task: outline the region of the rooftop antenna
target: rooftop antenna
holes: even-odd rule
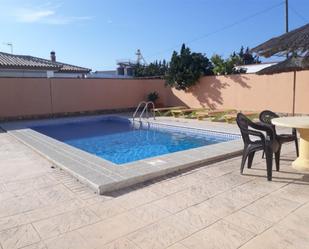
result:
[[[136,56],[137,54],[137,62],[136,60],[137,64],[143,64],[141,62],[146,65],[147,64],[146,61],[143,56],[140,49],[137,49]]]
[[[7,42],[3,43],[3,44],[10,47],[11,53],[12,55],[13,53],[13,43],[11,42]]]

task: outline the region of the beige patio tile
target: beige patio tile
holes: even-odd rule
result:
[[[244,208],[244,211],[251,214],[265,219],[274,222],[276,222],[283,218],[294,210],[301,205],[300,203],[293,201],[274,196],[270,195],[269,195],[265,197]]]
[[[47,249],[93,249],[82,237],[79,233],[74,231],[74,232],[67,233],[63,235],[50,239],[44,241],[47,247]]]
[[[166,249],[189,249],[183,245],[179,243],[176,243],[171,246]]]
[[[85,207],[86,203],[82,201],[77,199],[71,199],[73,200],[68,200],[61,202],[59,202],[56,204],[45,206],[44,207],[32,210],[25,213],[24,214],[30,222],[34,222],[40,220],[52,217],[66,212],[71,211]]]
[[[115,198],[114,202],[116,202],[122,207],[128,210],[154,201],[161,198],[163,196],[158,193],[153,192],[144,188],[145,189],[141,189],[130,192],[119,197]]]
[[[26,179],[9,182],[6,183],[6,186],[7,190],[19,195],[27,192],[34,189],[42,188],[54,185],[58,183],[55,178],[47,174],[43,174],[45,175],[40,175],[35,177],[27,178]]]
[[[214,166],[210,166],[202,168],[199,172],[200,173],[209,177],[218,177],[224,175],[228,173],[230,173],[240,168],[239,167],[239,166],[236,167],[234,162],[230,163],[228,163],[224,165]]]
[[[289,166],[286,166],[280,167],[280,171],[278,172],[274,172],[275,181],[278,177],[278,180],[288,181],[292,182],[293,181],[302,181],[304,174],[293,171],[291,171],[291,163],[290,161]]]
[[[27,217],[26,215],[22,214],[16,214],[18,215],[9,216],[1,218],[0,219],[0,231],[15,227],[29,223],[30,223],[30,221]]]
[[[44,174],[46,174],[46,169],[43,168],[45,167],[40,165],[36,162],[31,163],[27,163],[21,162],[20,165],[16,164],[8,165],[6,166],[10,168],[5,168],[3,171],[1,168],[0,182],[1,180],[5,183],[7,181],[14,181],[23,180],[29,178],[30,178]],[[20,171],[21,167],[24,167],[28,169],[28,171]]]
[[[151,248],[154,249],[158,249],[165,248],[188,236],[194,232],[194,228],[190,226],[185,226],[181,223],[177,221],[175,217],[171,217],[173,218],[168,218],[148,226],[143,229],[129,235],[127,238],[132,241],[136,244],[143,249],[147,249]]]
[[[283,187],[277,191],[273,193],[273,195],[294,201],[300,202],[301,203],[305,203],[309,201],[309,184],[297,183],[293,183]]]
[[[276,225],[258,236],[254,238],[243,246],[239,248],[244,249],[259,249],[263,248],[276,249],[309,249],[309,239],[308,232],[306,233],[300,232],[296,230],[292,229],[288,229],[282,226]]]
[[[245,204],[243,201],[240,201],[236,199],[228,198],[229,197],[219,195],[204,202],[196,206],[202,210],[209,212],[214,215],[218,217],[222,218],[242,208]]]
[[[7,191],[6,186],[2,183],[0,183],[0,194],[6,191]]]
[[[308,193],[309,177],[294,170],[291,166],[291,160],[295,158],[294,146],[284,145],[282,158],[286,158],[290,161],[281,160],[281,172],[274,172],[274,178],[271,183],[266,180],[265,160],[260,160],[260,154],[256,155],[253,168],[244,170],[247,175],[239,175],[240,157],[238,157],[157,180],[154,184],[131,188],[132,192],[120,191],[119,197],[94,195],[92,191],[74,179],[65,172],[49,168],[52,164],[6,134],[6,140],[0,139],[0,242],[5,241],[1,249],[13,249],[22,246],[22,249],[116,249],[127,248],[135,249],[164,248],[177,249],[214,248],[227,249],[236,247],[255,249],[298,249],[309,248],[308,234],[309,214]],[[88,223],[97,215],[103,220],[93,224]],[[46,237],[55,236],[39,242],[39,231]],[[41,225],[37,232],[30,222]],[[86,214],[77,212],[85,209]],[[272,223],[277,222],[274,226],[270,227]],[[219,221],[220,217],[226,218]]]
[[[192,186],[183,192],[189,195],[192,195],[199,199],[204,200],[205,200],[218,194],[222,192],[219,185],[211,183],[210,184],[204,183],[206,184],[196,184]]]
[[[202,184],[206,184],[209,180],[213,178],[213,176],[208,176],[204,174],[201,174],[200,170],[202,169],[200,168],[199,168],[195,170],[193,168],[192,172],[189,172],[187,176],[188,176],[189,180],[193,183],[195,182],[195,184],[201,183]]]
[[[308,203],[295,211],[279,222],[280,226],[283,227],[287,228],[289,230],[296,230],[309,235],[309,203]]]
[[[230,223],[240,227],[251,232],[255,234],[259,234],[266,230],[267,229],[272,226],[273,223],[256,216],[247,213],[241,210],[235,213],[234,213],[229,216],[228,216],[223,219],[227,221]]]
[[[55,204],[59,202],[61,202],[72,199],[74,198],[74,194],[69,190],[61,184],[60,184],[49,187],[47,187],[37,190],[38,194],[42,200],[43,200],[46,205],[49,204]]]
[[[94,205],[89,206],[90,209],[97,215],[102,219],[110,218],[111,217],[124,212],[127,210],[125,209],[118,204],[118,203],[111,200],[112,201],[100,202]]]
[[[84,209],[79,209],[75,211],[66,213],[50,218],[33,223],[33,225],[43,239],[52,237],[68,232],[87,225],[92,224],[100,220],[92,211],[86,208],[82,208]]]
[[[141,220],[132,215],[128,213],[123,213],[108,219],[106,219],[100,222],[83,228],[77,230],[86,241],[94,248],[100,249],[104,245],[128,234],[137,230],[145,225]]]
[[[133,215],[137,218],[142,220],[143,221],[147,224],[149,224],[155,222],[164,218],[171,215],[170,213],[150,203],[151,204],[146,204],[146,205],[135,208],[129,211],[129,213]]]
[[[192,206],[172,216],[174,217],[174,218],[180,222],[181,222],[186,226],[188,225],[193,227],[197,230],[204,228],[214,223],[218,220],[221,219],[210,212],[205,211],[205,209],[201,206]]]
[[[172,213],[177,212],[189,207],[200,203],[205,201],[209,198],[213,196],[217,195],[225,191],[238,182],[240,185],[243,181],[247,182],[247,179],[240,178],[237,176],[230,174],[231,179],[227,179],[226,176],[219,177],[212,181],[208,184],[197,184],[187,189],[168,196],[153,203],[154,204]],[[232,202],[236,202],[233,199]],[[243,206],[244,204],[243,200],[242,202]]]
[[[174,194],[168,196],[157,201],[153,202],[153,204],[171,213],[175,213],[189,207],[194,205],[203,201],[200,196],[192,195],[190,195],[188,191],[184,190],[185,191],[178,192]]]
[[[10,216],[22,213],[37,208],[41,207],[46,204],[45,203],[40,197],[35,190],[34,192],[30,192],[24,195],[17,197],[13,197],[2,202],[1,201],[0,210],[0,217]]]
[[[288,165],[283,165],[287,162],[281,158],[280,163],[280,171],[276,171],[273,167],[273,182],[277,182],[286,183],[292,182],[293,180],[302,179],[303,175],[297,172],[291,170],[291,164],[294,159],[288,162]],[[254,165],[252,169],[245,170],[245,174],[247,175],[251,175],[260,176],[259,178],[264,179],[262,178],[266,179],[266,168],[265,161],[262,161]]]
[[[93,205],[107,201],[114,199],[114,198],[109,196],[103,195],[94,194],[92,197],[85,200],[83,201],[89,205]]]
[[[303,179],[297,180],[296,181],[295,179],[294,184],[306,185],[309,185],[309,174],[307,173],[305,173],[302,178]]]
[[[244,184],[238,187],[244,187],[244,188],[264,194],[268,194],[277,190],[288,184],[287,182],[275,181],[277,180],[271,181],[267,181],[267,179],[263,177],[264,178],[257,178]]]
[[[98,194],[96,193],[92,189],[88,189],[90,188],[86,186],[83,186],[79,188],[72,188],[74,189],[69,188],[74,194],[75,197],[80,199],[83,200],[87,200],[92,198],[96,195]],[[68,187],[67,185],[64,186]]]
[[[40,243],[36,243],[29,246],[24,247],[21,249],[48,249],[46,245],[42,242],[38,242]]]
[[[129,240],[125,238],[120,238],[122,239],[116,240],[106,245],[101,247],[100,249],[141,249],[138,246]]]
[[[220,197],[243,203],[245,205],[247,205],[259,199],[265,195],[259,192],[258,192],[246,187],[246,184],[244,184],[227,191],[219,195]]]
[[[12,198],[16,196],[14,193],[6,191],[2,192],[0,194],[0,202],[3,202],[8,199]]]
[[[216,190],[216,194],[217,193],[223,192],[239,185],[241,185],[247,182],[251,181],[251,178],[244,177],[238,174],[230,173],[224,175],[213,179],[209,181],[207,185],[212,187],[212,189]]]
[[[195,184],[192,182],[192,178],[190,179],[183,180],[182,177],[177,177],[175,178],[154,184],[154,186],[150,189],[152,189],[157,192],[159,192],[158,191],[167,195],[169,195],[183,190]],[[196,179],[195,182],[196,184]]]
[[[0,232],[0,244],[2,245],[3,249],[15,249],[30,245],[40,241],[40,237],[39,236],[34,229],[31,224],[27,224],[29,225],[25,225],[13,228]]]
[[[236,226],[224,221],[220,221],[206,228],[183,240],[181,243],[188,248],[193,249],[203,249],[207,248],[208,249],[235,249],[242,245],[254,236],[254,234],[248,231]]]

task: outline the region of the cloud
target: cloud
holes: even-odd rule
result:
[[[95,17],[91,16],[52,16],[54,17],[46,18],[41,22],[48,24],[61,25],[63,25],[73,23],[81,21],[84,21],[91,20]]]
[[[45,2],[47,3],[41,5],[41,6],[23,8],[19,8],[15,9],[16,10],[12,12],[13,14],[12,15],[17,22],[26,23],[38,23],[56,25],[64,25],[73,23],[77,22],[86,21],[90,20],[94,18],[93,16],[68,16],[62,15],[58,13],[58,10],[62,4],[53,5],[49,2]]]
[[[22,9],[18,9],[15,14],[14,16],[17,18],[17,21],[27,23],[32,23],[41,21],[47,18],[51,17],[55,15],[55,12],[52,10],[40,10]]]

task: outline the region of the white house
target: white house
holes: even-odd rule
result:
[[[246,73],[255,73],[267,67],[277,64],[279,62],[265,62],[267,63],[253,64],[237,66],[234,68],[238,69],[242,69],[246,70]]]
[[[50,54],[51,59],[49,60],[41,58],[25,55],[19,55],[11,54],[0,52],[0,77],[45,77],[49,78],[54,77],[77,78],[84,78],[92,70],[87,68],[86,68],[68,64],[56,61],[56,56],[54,50]]]

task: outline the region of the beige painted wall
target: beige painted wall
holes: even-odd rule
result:
[[[222,76],[217,76],[203,77],[198,84],[187,92],[174,90],[173,88],[167,103],[172,106],[185,104],[190,107],[234,108],[240,110],[245,110],[260,111],[266,109],[270,109],[277,112],[292,113],[293,93],[293,73],[282,73],[280,74],[259,76],[254,74],[249,74]],[[309,97],[309,71],[297,72],[296,95],[296,113],[302,113],[309,114],[308,95]]]
[[[234,108],[240,110],[248,110],[259,111],[265,109],[270,109],[277,112],[292,113],[293,72],[267,76],[258,76],[254,74],[203,77],[197,85],[188,92],[178,91],[164,86],[164,81],[157,79],[63,79],[27,78],[0,78],[0,118],[57,113],[129,108],[137,106],[138,102],[145,99],[148,93],[152,91],[158,91],[160,97],[159,101],[167,106],[185,105],[191,107]],[[309,114],[309,71],[297,72],[296,97],[296,113]]]
[[[44,114],[51,113],[50,83],[49,79],[29,78],[0,78],[0,117],[11,117],[25,115],[40,115]]]
[[[296,113],[302,113],[309,114],[309,71],[304,71],[302,72],[297,72],[296,77],[296,88],[295,95],[296,101],[295,105]]]
[[[136,107],[140,101],[145,100],[148,93],[152,91],[157,91],[161,97],[160,101],[164,103],[166,102],[166,90],[162,81],[160,80],[144,80],[122,79],[53,79],[52,82],[53,110],[55,113],[84,111],[126,108]]]
[[[150,80],[116,79],[60,79],[30,78],[0,78],[0,118],[33,115],[40,115],[56,113],[103,110],[114,109],[129,108],[137,106],[138,102],[146,99],[147,94],[152,91],[159,91],[160,98],[160,102],[165,103],[167,92],[163,81],[158,79]]]

